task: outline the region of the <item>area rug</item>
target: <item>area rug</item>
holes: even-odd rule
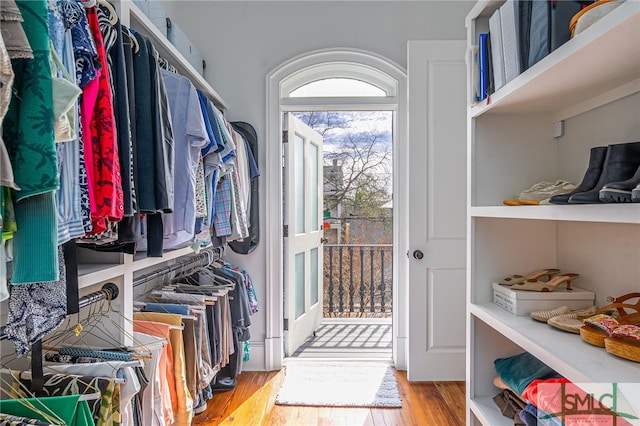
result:
[[[389,363],[352,361],[348,362],[318,361],[291,361],[285,367],[285,376],[276,399],[276,405],[330,406],[353,407],[401,407],[401,401],[394,371]]]

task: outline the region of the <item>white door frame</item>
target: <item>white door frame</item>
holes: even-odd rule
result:
[[[270,172],[265,175],[266,193],[266,294],[266,298],[265,370],[281,370],[284,356],[283,347],[283,232],[282,170],[283,164],[281,137],[282,133],[282,122],[281,115],[283,111],[300,111],[302,106],[295,102],[283,102],[281,95],[282,84],[293,80],[301,71],[322,65],[331,64],[353,66],[371,69],[392,79],[396,84],[396,93],[393,109],[396,113],[394,122],[393,189],[393,243],[394,247],[393,268],[393,357],[396,368],[406,370],[407,349],[408,307],[408,260],[406,256],[408,233],[408,209],[407,204],[409,193],[407,134],[407,77],[406,70],[389,60],[374,53],[353,49],[325,49],[298,56],[282,64],[267,75],[266,160],[266,169]],[[306,109],[328,110],[369,109],[390,109],[390,105],[383,100],[379,105],[370,104],[371,100],[348,98],[349,102],[343,102],[337,97],[306,105]]]

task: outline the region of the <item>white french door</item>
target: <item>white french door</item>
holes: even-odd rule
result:
[[[417,41],[408,43],[409,131],[408,159],[409,167],[408,236],[409,274],[408,364],[407,369],[408,379],[414,381],[465,380],[466,244],[466,73],[464,58],[464,41]]]
[[[291,114],[284,113],[283,134],[284,172],[284,272],[284,344],[285,356],[291,356],[320,323],[323,314],[322,303],[323,282],[322,263],[323,177],[323,137]]]

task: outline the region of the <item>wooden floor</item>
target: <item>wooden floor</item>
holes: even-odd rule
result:
[[[308,426],[321,425],[341,425],[358,426],[362,425],[407,426],[461,426],[465,424],[465,382],[408,382],[404,371],[396,371],[400,395],[402,399],[402,408],[354,408],[279,406],[274,404],[284,375],[283,371],[278,372],[243,372],[238,377],[238,387],[233,391],[217,393],[208,402],[208,407],[206,411],[195,416],[193,425],[232,425],[247,426],[270,425]]]

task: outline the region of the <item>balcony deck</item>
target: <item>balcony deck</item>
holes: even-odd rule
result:
[[[392,323],[390,318],[325,318],[316,330],[315,336],[310,336],[302,346],[293,354],[291,358],[346,359],[359,359],[392,360]]]

